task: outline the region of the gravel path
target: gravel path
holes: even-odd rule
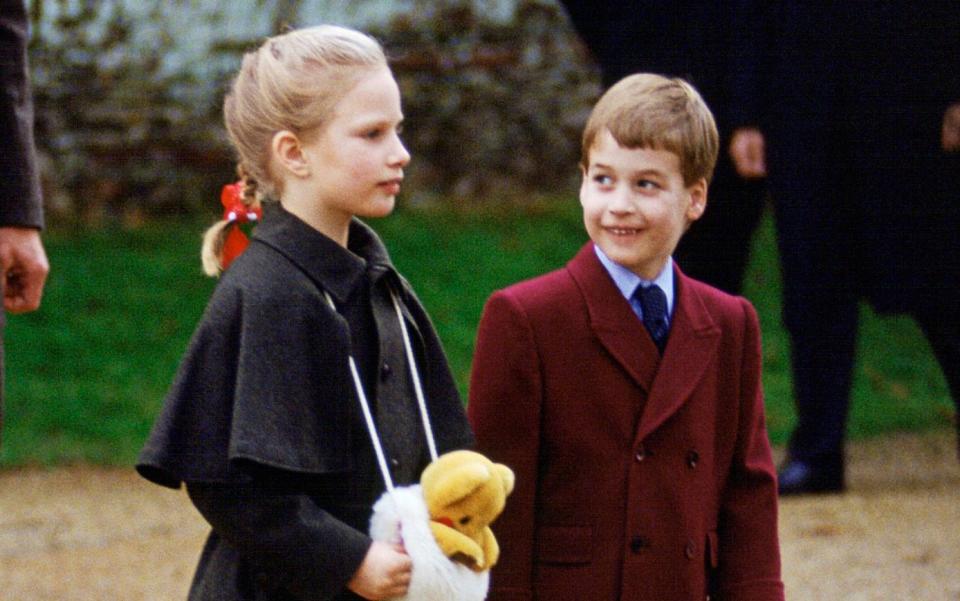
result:
[[[850,449],[850,491],[844,495],[785,499],[781,504],[780,528],[788,599],[792,601],[901,601],[960,601],[960,466],[956,459],[954,435],[948,431],[921,435],[899,435],[857,444]],[[142,481],[130,470],[73,467],[47,471],[23,470],[0,472],[0,601],[183,601],[207,528],[182,492],[169,491]]]

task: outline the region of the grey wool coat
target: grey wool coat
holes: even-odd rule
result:
[[[385,489],[348,369],[348,353],[355,357],[396,485],[416,482],[429,457],[405,357],[398,319],[388,290],[396,290],[412,341],[439,453],[474,444],[458,392],[432,324],[407,282],[395,271],[377,234],[357,219],[351,225],[348,251],[280,207],[269,207],[247,250],[224,273],[196,331],[137,465],[138,472],[153,482],[175,488],[185,483],[191,499],[212,527],[189,594],[192,601],[218,601],[359,599],[344,587],[362,561],[371,543],[366,534],[372,504]],[[324,289],[333,297],[337,312],[326,303]]]

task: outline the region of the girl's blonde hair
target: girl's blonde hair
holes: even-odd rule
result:
[[[286,130],[302,137],[318,130],[329,120],[337,103],[352,87],[363,74],[371,69],[388,66],[381,45],[370,36],[348,28],[329,25],[321,25],[285,33],[269,38],[257,50],[247,53],[224,101],[224,119],[229,138],[238,155],[238,171],[243,182],[243,203],[249,208],[258,208],[263,197],[277,198],[282,192],[282,184],[271,168],[271,144],[275,133]],[[217,276],[222,270],[222,252],[230,221],[219,221],[205,232],[202,253],[203,268],[208,275]]]

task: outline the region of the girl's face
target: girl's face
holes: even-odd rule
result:
[[[332,117],[319,132],[306,138],[301,147],[310,175],[306,181],[317,212],[326,222],[345,226],[353,216],[368,217],[382,217],[391,213],[403,178],[403,168],[411,158],[399,137],[403,118],[399,89],[388,67],[369,70],[335,106]]]

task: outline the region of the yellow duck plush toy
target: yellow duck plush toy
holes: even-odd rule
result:
[[[463,450],[446,453],[430,464],[421,475],[421,485],[431,521],[430,527],[439,547],[449,558],[462,563],[476,571],[488,570],[496,564],[499,554],[499,546],[489,526],[501,513],[514,486],[514,474],[507,466],[495,463],[479,453]]]

